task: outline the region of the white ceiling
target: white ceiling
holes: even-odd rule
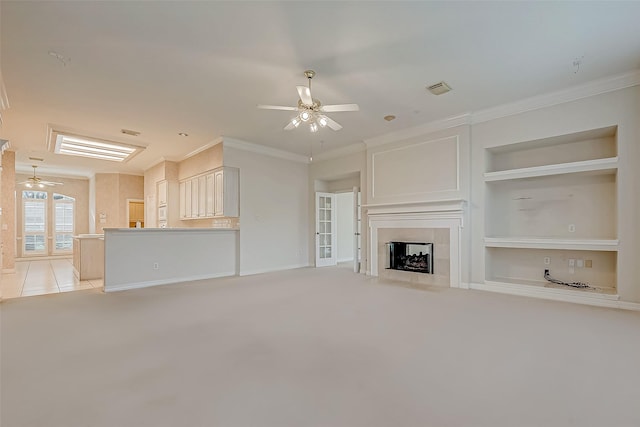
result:
[[[339,148],[396,130],[529,97],[640,68],[640,2],[322,2],[218,2],[157,2],[125,1],[119,2],[1,1],[1,68],[11,108],[3,112],[4,123],[0,138],[9,139],[17,152],[18,166],[29,169],[29,156],[46,157],[41,171],[85,174],[110,171],[139,173],[162,158],[179,159],[222,135],[300,154]],[[46,124],[54,124],[91,133],[96,136],[148,145],[146,150],[126,164],[72,158],[46,153]],[[281,129],[291,117],[291,112],[258,110],[256,104],[296,105],[297,97],[295,86],[307,83],[302,71],[314,68],[313,95],[326,104],[359,103],[361,111],[329,114],[345,127],[337,133],[325,128],[313,135],[303,128],[288,132]],[[424,87],[443,80],[453,87],[453,92],[437,97],[428,93]],[[122,127],[142,132],[137,138],[120,134]],[[69,59],[66,64],[49,54],[51,50]],[[392,123],[382,120],[387,113],[398,116]],[[579,71],[572,63],[582,57]],[[181,131],[190,134],[187,138],[176,135]]]

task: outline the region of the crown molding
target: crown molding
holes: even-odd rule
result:
[[[476,111],[471,114],[472,123],[475,124],[539,109],[569,102],[630,87],[640,85],[640,70],[634,70],[629,72],[592,81],[585,84],[579,85],[556,91],[527,98],[514,102]]]
[[[292,161],[303,163],[309,163],[308,157],[281,150],[236,139],[223,136],[221,139],[223,143],[223,146],[270,156]]]
[[[72,179],[85,180],[91,178],[91,173],[87,172],[69,173],[69,168],[47,166],[43,167],[39,165],[36,173],[38,177]],[[33,167],[25,163],[20,162],[16,162],[15,167],[15,173],[25,175],[32,176],[34,172]]]
[[[314,162],[320,162],[348,155],[366,151],[367,146],[362,142],[358,142],[360,143],[351,144],[347,146],[335,149],[329,150],[325,152],[319,153],[313,155]]]
[[[451,117],[431,122],[421,125],[388,133],[380,136],[363,140],[367,148],[371,148],[389,143],[394,142],[435,132],[460,126],[471,124],[471,115],[467,113],[460,115]]]

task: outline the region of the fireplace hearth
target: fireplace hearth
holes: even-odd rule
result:
[[[388,248],[387,255],[387,269],[433,274],[433,243],[399,242],[390,242],[386,244]]]

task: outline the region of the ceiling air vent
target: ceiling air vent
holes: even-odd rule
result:
[[[432,85],[427,87],[427,88],[432,94],[436,95],[440,95],[448,92],[451,91],[451,87],[448,85],[443,81],[440,82]]]
[[[132,130],[125,129],[121,129],[121,133],[124,134],[132,136],[139,136],[140,134],[140,132]]]

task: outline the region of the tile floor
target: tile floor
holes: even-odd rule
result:
[[[28,260],[16,261],[16,273],[3,273],[0,279],[1,294],[3,299],[64,292],[79,290],[102,289],[103,285],[103,280],[79,281],[73,272],[72,259],[67,257],[62,259]]]

